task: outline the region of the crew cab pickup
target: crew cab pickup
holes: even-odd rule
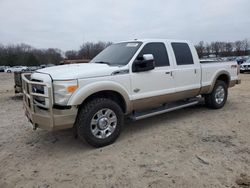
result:
[[[84,139],[90,144],[96,147],[100,147],[113,143],[118,137],[122,129],[125,116],[137,120],[175,110],[197,104],[203,99],[208,107],[216,109],[222,108],[227,100],[228,92],[228,88],[240,83],[238,76],[239,70],[238,66],[236,62],[218,62],[200,63],[195,47],[189,41],[171,40],[150,40],[135,40],[117,43],[109,46],[96,56],[90,63],[84,64],[74,64],[51,67],[38,70],[31,74],[27,73],[22,75],[23,83],[23,97],[25,113],[35,129],[38,128],[52,130],[72,128],[80,139]]]

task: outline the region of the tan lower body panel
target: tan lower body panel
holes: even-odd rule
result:
[[[47,130],[56,130],[63,129],[72,128],[76,118],[77,114],[77,109],[73,107],[72,108],[67,110],[63,110],[53,109],[53,115],[47,110],[40,109],[37,107],[35,107],[35,113],[33,112],[25,105],[25,113],[27,117],[36,128],[39,128]]]
[[[231,80],[229,84],[229,87],[232,87],[236,85],[237,84],[241,84],[241,80],[239,79],[237,80]]]
[[[200,94],[208,94],[212,86],[210,85],[206,85],[208,86],[203,86],[200,91]]]
[[[196,89],[188,90],[180,92],[157,96],[141,99],[136,100],[132,101],[133,103],[133,110],[141,110],[154,108],[159,106],[165,103],[170,102],[176,101],[193,97],[199,95],[200,89],[201,88]]]
[[[212,92],[214,85],[207,85],[209,86],[205,86],[201,88],[200,94],[208,94]],[[241,80],[239,79],[237,80],[231,80],[229,83],[228,87],[231,88],[229,87],[233,87],[237,84],[240,84],[241,82]]]

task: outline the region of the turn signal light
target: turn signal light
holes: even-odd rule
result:
[[[70,93],[72,93],[79,87],[76,85],[72,86],[68,86],[67,88],[67,91]]]

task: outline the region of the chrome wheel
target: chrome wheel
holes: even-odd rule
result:
[[[221,104],[224,100],[225,98],[225,91],[224,87],[220,86],[219,85],[215,92],[215,100],[217,104]]]
[[[100,110],[92,117],[91,121],[91,125],[90,126],[92,134],[97,138],[104,139],[108,137],[114,132],[117,125],[117,117],[115,113],[111,109],[105,108]]]

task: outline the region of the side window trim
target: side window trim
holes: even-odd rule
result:
[[[135,59],[135,61],[138,57],[139,55],[140,57],[141,53],[143,50],[147,45],[156,44],[160,44],[164,46],[164,52],[166,57],[166,61],[165,65],[162,65],[160,66],[156,64],[156,68],[165,67],[170,67],[170,61],[168,51],[168,49],[165,43],[163,42],[151,42],[147,43],[143,46],[142,47]]]
[[[184,42],[171,42],[171,46],[173,53],[174,59],[175,57],[176,66],[190,66],[195,64],[194,61],[193,55],[191,50],[189,44]],[[182,53],[180,53],[180,49],[176,49],[181,47],[182,49]],[[180,46],[174,46],[176,45],[178,45]],[[183,45],[184,46],[181,46],[179,45]],[[187,61],[189,63],[186,63]],[[185,63],[183,63],[184,61]]]

